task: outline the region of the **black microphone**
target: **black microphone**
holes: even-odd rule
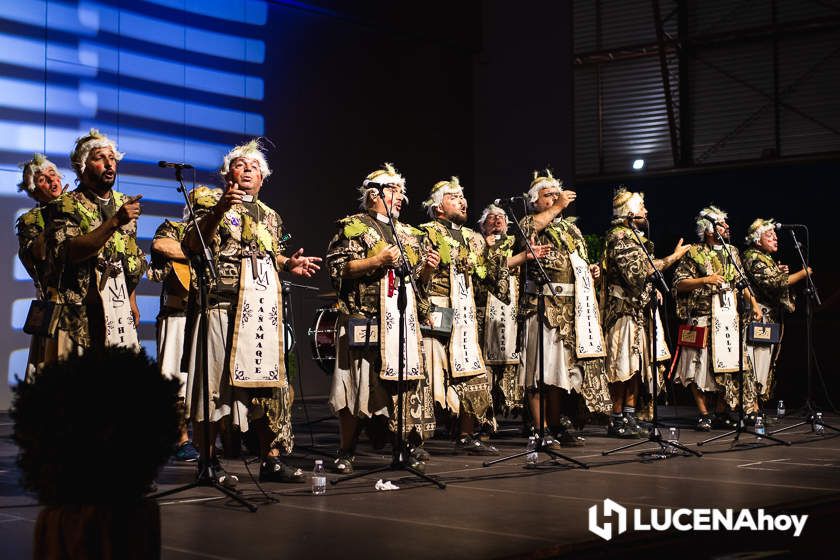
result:
[[[807,229],[806,225],[800,224],[789,224],[775,223],[774,226],[776,230],[789,229],[794,229],[798,228]]]
[[[513,204],[520,201],[524,200],[524,196],[516,196],[505,198],[498,198],[493,201],[493,205],[499,206],[507,204]]]
[[[718,220],[712,217],[707,214],[700,214],[699,217],[700,219],[704,219],[709,221],[710,222],[714,225],[718,223]]]
[[[192,165],[184,163],[168,162],[162,160],[158,162],[158,166],[162,168],[188,169],[193,169],[194,167]]]

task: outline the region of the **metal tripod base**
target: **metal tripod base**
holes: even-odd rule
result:
[[[391,464],[364,471],[355,473],[330,481],[332,485],[378,473],[392,471],[406,471],[425,481],[433,484],[441,489],[445,489],[446,484],[428,475],[409,465],[407,459],[403,458],[409,456],[408,451],[404,449],[403,453],[393,453]]]
[[[753,435],[762,439],[767,439],[787,446],[791,446],[791,442],[776,438],[769,434],[765,434],[761,435],[750,429],[744,426],[742,421],[739,421],[739,424],[737,428],[711,438],[698,442],[697,445],[700,446],[726,437],[734,434],[734,438],[732,442],[733,446],[737,444],[741,434]]]
[[[783,428],[769,432],[770,435],[783,432],[805,425],[811,425],[813,431],[815,424],[815,419],[813,414],[810,414],[805,420]],[[831,425],[824,422],[820,422],[820,424],[823,428],[827,428],[836,432],[840,432],[840,428]]]
[[[516,458],[521,457],[534,452],[547,454],[554,459],[560,459],[575,464],[584,469],[590,469],[587,464],[548,448],[545,444],[545,437],[539,439],[535,450],[528,450],[490,461],[486,461],[482,464],[485,468],[495,464]]]
[[[660,428],[656,427],[649,430],[647,439],[640,440],[623,446],[601,452],[605,456],[623,450],[650,443],[654,443],[660,446],[660,452],[670,448],[677,449],[701,458],[702,453],[687,447],[676,441],[664,441],[662,437]]]
[[[215,476],[215,472],[211,465],[207,465],[198,475],[195,481],[178,487],[155,494],[149,497],[152,499],[157,499],[177,493],[199,487],[211,487],[215,489],[248,508],[252,512],[257,512],[257,506],[253,504],[244,498],[236,491],[226,487],[218,482]]]

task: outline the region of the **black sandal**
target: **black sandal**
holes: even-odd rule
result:
[[[259,478],[260,482],[300,483],[305,482],[305,475],[301,469],[290,467],[282,462],[279,457],[269,457],[261,464]]]

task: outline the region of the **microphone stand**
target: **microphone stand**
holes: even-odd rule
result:
[[[712,225],[715,236],[724,249],[738,276],[735,286],[739,291],[736,308],[738,316],[738,375],[739,379],[738,396],[739,406],[738,421],[735,429],[699,442],[698,446],[735,434],[731,446],[736,445],[742,433],[753,435],[759,438],[765,438],[788,446],[792,443],[774,437],[770,434],[760,435],[746,426],[743,395],[744,389],[744,343],[743,338],[745,329],[741,324],[741,309],[747,310],[749,306],[746,294],[747,289],[750,293],[755,294],[744,272],[734,259],[729,247],[717,229],[717,222],[713,222]]]
[[[384,187],[379,187],[379,195],[385,205],[390,227],[397,247],[400,253],[400,266],[393,271],[399,278],[397,304],[399,313],[398,326],[400,334],[398,345],[397,406],[397,432],[392,447],[392,458],[390,464],[365,471],[351,474],[338,479],[331,480],[331,484],[335,485],[340,482],[382,472],[393,471],[406,471],[426,481],[436,485],[441,489],[445,489],[446,484],[412,467],[409,462],[410,452],[409,446],[404,437],[404,403],[403,392],[405,361],[405,347],[407,335],[407,329],[405,313],[407,306],[406,277],[415,293],[415,304],[418,292],[412,272],[408,267],[408,261],[405,250],[399,237],[392,212],[392,206],[385,202]],[[380,344],[384,344],[384,340],[380,338]],[[380,321],[385,319],[380,316]]]
[[[311,291],[320,291],[316,287],[283,280],[281,282],[283,298],[282,308],[283,306],[284,340],[284,360],[287,376],[290,368],[290,355],[294,354],[295,362],[297,370],[298,388],[307,422],[310,444],[306,445],[295,444],[295,450],[302,450],[326,457],[332,458],[331,454],[321,450],[316,444],[312,427],[313,423],[309,421],[308,408],[303,393],[302,375],[300,369],[301,361],[295,334],[292,295],[292,288]]]
[[[805,406],[805,420],[774,431],[770,435],[793,429],[806,424],[811,424],[813,432],[817,423],[816,417],[817,407],[813,395],[813,379],[812,364],[813,360],[812,349],[812,337],[813,305],[821,306],[821,300],[809,270],[807,260],[802,250],[802,245],[796,237],[795,231],[791,228],[790,232],[802,266],[806,274],[806,282],[805,291],[806,297],[805,306],[807,360],[806,366],[807,378],[807,390]],[[805,226],[801,226],[805,229],[807,247],[810,249],[809,229]],[[835,431],[840,431],[838,428],[820,421],[821,425]]]
[[[674,448],[701,457],[701,453],[688,448],[676,441],[664,442],[661,434],[657,403],[659,389],[658,385],[659,369],[657,360],[658,352],[657,346],[658,342],[658,325],[656,320],[660,306],[658,294],[662,293],[663,301],[669,292],[667,284],[661,271],[656,268],[654,260],[652,256],[645,246],[638,232],[632,222],[633,216],[627,217],[628,224],[653,271],[650,277],[654,285],[654,293],[650,301],[648,309],[652,326],[651,354],[652,372],[652,397],[653,411],[652,424],[649,430],[647,439],[635,442],[616,448],[601,452],[604,456],[616,452],[649,443],[656,443],[660,448],[660,452],[664,454],[667,449]]]
[[[184,197],[189,216],[189,221],[195,230],[202,249],[194,258],[198,287],[198,305],[199,313],[197,327],[198,331],[197,348],[190,349],[195,352],[202,383],[202,402],[205,426],[202,432],[202,446],[208,456],[199,458],[198,474],[194,482],[155,494],[150,497],[156,499],[198,487],[211,487],[248,508],[252,512],[256,512],[257,506],[240,496],[238,492],[224,486],[217,481],[216,473],[208,452],[213,444],[210,439],[209,396],[209,378],[207,358],[208,328],[207,321],[209,313],[208,290],[208,273],[211,281],[215,281],[218,276],[212,259],[212,255],[204,239],[183,181],[182,167],[175,167],[175,175],[179,185],[177,189]]]
[[[553,297],[558,297],[542,264],[535,253],[531,244],[521,227],[512,208],[509,208],[517,233],[524,243],[527,251],[533,258],[539,278],[539,283],[537,296],[538,348],[538,367],[539,377],[538,392],[539,396],[538,437],[535,450],[527,450],[490,461],[485,461],[482,466],[486,467],[527,455],[532,452],[543,453],[555,460],[554,464],[558,466],[557,459],[562,459],[585,469],[590,468],[587,464],[555,451],[548,446],[545,442],[546,437],[544,415],[545,406],[544,359],[544,351],[543,334],[545,310],[545,299],[544,286],[548,286]],[[528,278],[528,258],[524,265],[524,277],[527,284]],[[523,214],[528,211],[523,198]],[[523,358],[526,349],[523,348]]]

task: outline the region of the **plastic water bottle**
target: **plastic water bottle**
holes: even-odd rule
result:
[[[669,436],[668,441],[671,443],[679,443],[680,431],[679,427],[671,426],[669,429]],[[674,445],[669,445],[665,452],[673,455],[678,453],[679,449],[673,446]]]
[[[777,419],[780,423],[783,418],[784,418],[786,410],[785,409],[785,405],[783,400],[779,400],[777,406]]]
[[[760,436],[766,435],[765,426],[763,416],[759,414],[756,417],[754,429],[755,432],[758,440],[762,438]]]
[[[526,467],[536,467],[538,460],[538,454],[536,450],[536,440],[535,436],[530,436],[527,446],[526,463]]]
[[[814,419],[814,433],[818,435],[824,435],[824,431],[823,418],[822,412],[816,412]]]
[[[312,489],[312,494],[317,495],[322,495],[326,493],[326,475],[322,460],[316,460],[311,479]]]

